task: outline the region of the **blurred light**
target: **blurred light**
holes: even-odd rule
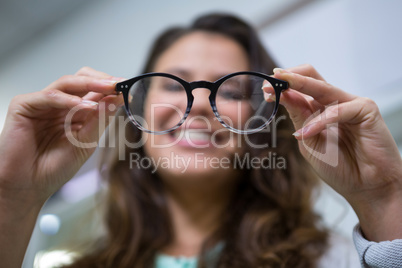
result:
[[[69,252],[61,250],[57,250],[53,251],[45,252],[47,251],[41,251],[36,254],[33,266],[35,268],[49,268],[56,267],[62,265],[66,265],[71,264],[73,259],[78,256],[77,255],[77,254],[73,252]]]
[[[39,222],[39,227],[42,233],[46,234],[47,235],[53,235],[57,234],[60,228],[61,223],[60,219],[57,215],[51,214],[44,214],[46,215],[42,215]]]
[[[61,196],[66,202],[71,203],[76,203],[90,196],[95,194],[99,189],[99,174],[96,168],[80,176],[74,178],[69,181],[61,188],[60,192]]]

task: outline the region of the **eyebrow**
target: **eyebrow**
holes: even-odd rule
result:
[[[172,74],[181,78],[187,81],[188,82],[192,82],[194,81],[190,79],[192,75],[190,74],[192,73],[184,69],[178,68],[171,68],[173,69],[168,69],[164,71],[164,72]],[[221,73],[217,75],[214,75],[213,80],[209,82],[214,82],[223,77],[233,72],[228,72],[226,73]]]
[[[172,74],[181,78],[187,81],[187,80],[191,75],[191,73],[190,72],[185,70],[186,69],[174,68],[172,69],[168,69],[165,71],[164,72]]]

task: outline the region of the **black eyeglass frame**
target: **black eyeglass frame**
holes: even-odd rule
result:
[[[289,85],[287,81],[280,80],[259,72],[246,71],[242,71],[229,74],[219,79],[214,82],[204,81],[203,80],[199,81],[188,82],[174,75],[167,73],[154,72],[143,74],[127,80],[117,83],[115,88],[116,92],[122,92],[124,101],[124,106],[127,114],[134,125],[142,131],[157,135],[165,134],[174,131],[182,125],[190,113],[194,98],[192,91],[198,88],[205,88],[210,90],[209,101],[213,112],[219,122],[225,127],[231,131],[240,134],[250,134],[255,133],[263,129],[272,121],[278,110],[281,92],[288,89]],[[269,119],[262,125],[256,129],[248,130],[238,130],[226,124],[221,118],[217,109],[215,101],[218,88],[228,79],[239,75],[253,75],[267,80],[272,86],[275,92],[276,99],[274,109]],[[180,83],[186,91],[187,97],[187,105],[185,113],[183,117],[177,125],[167,130],[161,131],[151,131],[145,128],[135,120],[129,108],[129,92],[131,87],[138,81],[144,78],[151,77],[154,76],[167,77]]]

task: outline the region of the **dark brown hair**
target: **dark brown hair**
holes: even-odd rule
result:
[[[281,107],[278,116],[283,119],[276,125],[276,146],[264,149],[246,148],[251,157],[266,157],[269,153],[284,157],[287,167],[282,169],[266,168],[244,169],[234,196],[221,220],[221,227],[205,241],[199,260],[198,267],[211,267],[207,252],[218,242],[223,242],[223,246],[215,266],[236,268],[253,267],[315,267],[316,262],[326,249],[327,232],[319,227],[319,219],[312,209],[312,193],[317,181],[308,164],[300,154],[297,142],[292,136],[293,126],[285,110]],[[161,179],[147,170],[130,168],[128,161],[119,161],[119,148],[106,148],[102,158],[102,173],[108,185],[107,204],[105,218],[106,234],[90,252],[68,267],[125,267],[153,268],[157,252],[172,241],[172,228]],[[256,33],[249,25],[234,16],[223,14],[213,14],[200,17],[189,27],[171,28],[160,35],[151,50],[144,72],[151,72],[161,54],[180,38],[195,31],[205,31],[224,35],[238,42],[247,52],[250,62],[251,70],[268,73],[276,66],[265,50]],[[116,137],[123,136],[133,143],[141,140],[141,132],[129,123],[121,130],[117,124],[110,127],[119,132]],[[250,134],[249,138],[254,144],[271,142],[273,133],[265,133]],[[142,147],[125,151],[126,160],[133,151],[145,156]],[[117,116],[126,116],[121,109]]]

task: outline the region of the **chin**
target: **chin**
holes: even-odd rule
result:
[[[186,169],[178,168],[171,169],[161,168],[157,169],[157,173],[166,184],[171,185],[180,185],[180,187],[189,187],[193,186],[199,188],[207,188],[212,187],[218,185],[224,185],[231,184],[232,180],[234,182],[238,176],[235,175],[239,173],[239,171],[232,168],[218,168],[204,167],[199,165],[198,167],[193,166],[190,164]]]

